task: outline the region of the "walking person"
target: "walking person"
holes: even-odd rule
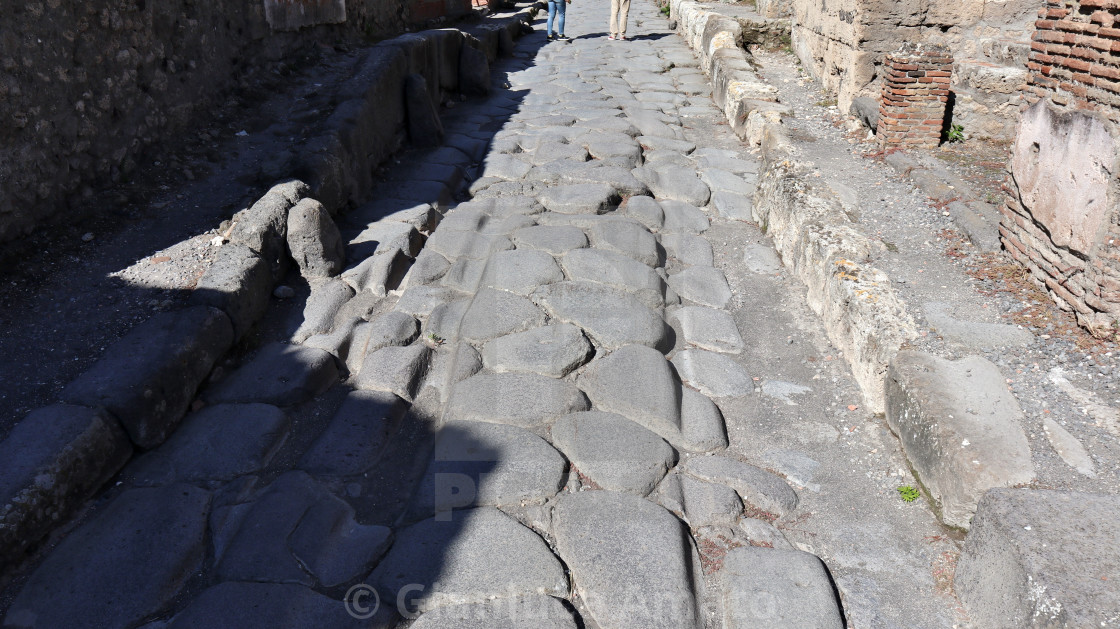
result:
[[[628,13],[630,6],[630,0],[611,0],[611,13],[609,29],[610,35],[607,39],[627,41],[626,33]]]
[[[554,39],[563,41],[570,39],[564,34],[565,26],[565,22],[566,4],[570,4],[572,0],[548,0],[548,14],[546,26],[547,38],[550,42]],[[557,30],[553,31],[553,26],[554,18],[557,18]]]

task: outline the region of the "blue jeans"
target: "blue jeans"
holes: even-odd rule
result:
[[[554,16],[558,15],[557,34],[564,34],[566,4],[566,0],[548,0],[548,13],[546,29],[546,34],[553,34],[553,24]]]

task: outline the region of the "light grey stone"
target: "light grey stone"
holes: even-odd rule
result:
[[[753,273],[765,275],[774,275],[780,273],[782,266],[782,262],[772,247],[766,244],[752,244],[744,247],[744,251],[743,262],[745,267]]]
[[[477,233],[446,229],[442,227],[430,236],[426,242],[425,247],[451,260],[462,258],[484,259],[496,252],[514,248],[508,237],[501,235],[485,235]]]
[[[459,629],[578,629],[572,614],[559,599],[546,596],[528,596],[519,598],[500,599],[487,602],[440,607],[422,615],[411,625],[409,629],[446,629],[452,627]]]
[[[436,438],[434,455],[417,489],[410,511],[412,517],[419,519],[443,513],[445,518],[452,518],[451,511],[480,506],[511,506],[541,504],[556,494],[566,482],[568,464],[564,457],[539,436],[519,427],[485,422],[465,421],[452,421],[444,424]]]
[[[524,178],[532,168],[532,165],[511,155],[498,153],[493,153],[484,160],[481,169],[480,177],[492,177],[509,180],[518,180]]]
[[[732,316],[725,311],[699,306],[685,306],[671,312],[669,318],[678,322],[686,343],[706,350],[736,354],[741,353],[744,348],[744,343]]]
[[[578,383],[599,410],[616,413],[634,421],[674,443],[670,437],[679,434],[681,429],[681,387],[665,357],[657,350],[641,345],[626,345],[590,364],[580,375]]]
[[[746,546],[734,549],[727,554],[719,574],[724,613],[723,626],[728,629],[745,629],[761,626],[778,629],[844,629],[845,621],[825,566],[818,557],[807,552]]]
[[[586,491],[561,497],[554,511],[554,532],[557,550],[570,570],[575,587],[597,625],[605,629],[645,629],[650,627],[699,628],[704,626],[700,602],[704,597],[703,579],[697,554],[682,523],[664,508],[638,496],[610,491]]]
[[[749,173],[758,173],[760,164],[756,161],[740,159],[735,152],[727,153],[719,153],[717,149],[705,149],[701,148],[694,152],[691,156],[700,168],[714,168],[730,172],[737,175],[743,175]]]
[[[206,391],[203,396],[209,403],[245,403],[258,402],[280,406],[289,406],[301,403],[325,391],[338,381],[339,370],[334,357],[329,353],[320,349],[276,343],[272,343],[263,347],[250,361]]]
[[[973,621],[994,629],[1061,627],[1105,627],[1120,614],[1120,602],[1113,576],[1120,561],[1120,532],[1111,524],[1120,521],[1120,500],[1115,495],[1024,489],[991,489],[980,501],[960,557],[953,584]]]
[[[687,266],[714,266],[714,256],[712,246],[705,238],[684,232],[675,233],[665,233],[661,235],[661,242],[665,249],[668,256]]]
[[[688,349],[676,353],[671,361],[683,381],[700,390],[703,394],[713,397],[736,397],[754,394],[754,384],[747,370],[726,355],[699,349]]]
[[[610,349],[633,343],[656,347],[667,345],[667,327],[659,313],[647,307],[634,295],[609,287],[588,282],[559,282],[542,287],[533,293],[532,297],[556,319],[582,327],[598,344]]]
[[[406,288],[430,284],[442,278],[450,267],[448,260],[440,254],[430,249],[425,249],[418,254],[401,283],[401,287]]]
[[[545,321],[544,313],[527,298],[491,288],[483,288],[475,295],[463,316],[459,336],[465,340],[475,343],[482,343],[494,338],[544,325]],[[452,336],[444,336],[450,339],[457,338]]]
[[[592,247],[612,251],[623,254],[651,267],[659,266],[661,262],[656,239],[647,229],[637,224],[628,222],[619,222],[609,225],[601,223],[592,227],[588,232]]]
[[[358,389],[389,392],[410,401],[415,397],[418,387],[426,372],[430,361],[430,348],[424,343],[400,347],[388,346],[367,354],[354,384]]]
[[[940,302],[928,302],[924,304],[925,316],[932,330],[949,341],[972,349],[989,350],[1011,347],[1021,347],[1031,344],[1034,340],[1034,335],[1029,331],[1013,325],[977,322],[959,319],[949,314],[953,308],[951,304]]]
[[[732,292],[722,271],[714,267],[700,266],[692,266],[669,277],[668,284],[679,295],[683,298],[699,304],[716,308],[724,308],[731,300]]]
[[[174,434],[159,448],[144,455],[129,468],[127,476],[136,485],[144,486],[213,480],[228,481],[240,476],[257,473],[266,466],[287,438],[292,423],[284,412],[273,406],[262,404],[221,404],[205,408],[188,416]]]
[[[932,498],[939,507],[942,522],[966,529],[980,498],[987,489],[1029,483],[1034,477],[1030,448],[1023,429],[1025,417],[996,365],[977,355],[953,362],[916,351],[901,351],[892,362],[886,377],[887,423],[900,439],[908,459]]]
[[[561,263],[568,277],[573,280],[599,283],[632,293],[646,306],[652,308],[659,308],[663,305],[666,286],[664,281],[652,268],[623,254],[594,248],[572,250],[561,259]]]
[[[679,434],[673,436],[669,441],[679,448],[695,452],[708,452],[728,447],[728,441],[725,424],[719,408],[706,395],[685,386],[682,390],[681,403],[681,429]]]
[[[750,222],[754,222],[753,209],[753,199],[751,195],[723,190],[713,190],[711,198],[711,204],[722,217],[735,220]]]
[[[643,166],[634,169],[633,173],[636,178],[646,184],[657,199],[676,200],[696,206],[702,206],[707,205],[711,193],[707,185],[697,178],[694,173],[675,167],[668,167],[657,170],[650,167]]]
[[[589,410],[590,404],[583,392],[571,383],[535,374],[478,374],[456,384],[453,388],[448,405],[447,415],[448,419],[483,421],[531,428],[549,423],[558,417],[569,413]]]
[[[486,267],[481,279],[481,286],[509,291],[521,295],[527,295],[539,286],[564,280],[565,276],[551,255],[542,251],[515,249],[494,254],[486,261]]]
[[[680,232],[694,234],[700,234],[706,231],[710,226],[710,221],[701,209],[688,203],[681,201],[667,199],[659,201],[664,213],[664,223],[661,229],[662,233],[671,233]]]
[[[390,221],[378,221],[366,227],[357,235],[350,239],[347,248],[348,258],[352,260],[361,260],[377,253],[386,253],[395,250],[399,250],[410,256],[415,256],[420,250],[423,245],[423,239],[416,228],[408,224]]]
[[[455,512],[451,519],[434,518],[422,521],[399,532],[397,540],[389,554],[371,574],[367,582],[376,585],[382,600],[403,602],[407,609],[423,613],[441,607],[532,595],[568,596],[569,588],[563,567],[539,536],[510,517],[491,507]]]
[[[365,342],[360,348],[362,356],[385,347],[407,345],[416,339],[419,333],[419,323],[415,318],[403,312],[389,311],[375,318],[367,324],[365,334]]]
[[[560,255],[572,250],[588,246],[588,240],[583,230],[573,226],[539,225],[520,229],[513,233],[512,240],[518,248],[539,250],[555,255]]]
[[[461,293],[449,288],[432,286],[411,286],[404,291],[394,306],[394,310],[419,318],[427,317],[438,307],[452,302],[462,297]]]
[[[376,464],[394,426],[400,422],[408,410],[408,404],[395,395],[386,392],[357,390],[349,392],[327,427],[307,451],[299,463],[300,468],[318,476],[352,476],[364,473]]]
[[[620,200],[620,196],[614,187],[606,183],[578,183],[549,187],[539,198],[542,205],[549,211],[567,214],[596,214],[604,212],[617,205]]]
[[[660,230],[664,222],[664,213],[660,204],[651,197],[645,196],[634,196],[627,200],[621,209],[625,215],[634,218],[651,230]]]
[[[421,332],[423,336],[435,340],[456,341],[460,339],[460,331],[463,317],[473,301],[469,298],[463,298],[449,303],[442,304],[435,308],[425,322]]]
[[[496,219],[500,219],[512,216],[529,216],[537,214],[545,210],[539,201],[532,197],[514,195],[501,197],[483,198],[476,198],[467,203],[460,204],[457,209],[473,208],[479,210]]]
[[[790,514],[797,506],[798,498],[795,492],[782,478],[749,464],[723,456],[695,456],[688,459],[682,466],[683,472],[704,480],[723,484],[735,490],[744,501],[766,512],[780,517]]]
[[[700,177],[709,187],[713,192],[718,191],[728,192],[743,197],[748,197],[754,194],[754,186],[752,182],[741,176],[718,168],[706,168],[701,171]]]
[[[481,356],[469,343],[460,342],[452,344],[443,343],[437,346],[423,386],[432,387],[439,391],[441,399],[446,399],[446,393],[450,391],[454,384],[478,373],[483,367]]]
[[[479,289],[482,275],[488,264],[488,259],[468,259],[464,258],[456,261],[444,276],[439,284],[443,286],[466,293],[473,293]]]
[[[745,537],[751,546],[784,550],[794,550],[794,547],[790,544],[781,531],[771,524],[763,520],[751,518],[743,518],[739,523],[735,533],[736,537]]]
[[[734,526],[743,514],[743,503],[733,488],[716,483],[696,479],[689,476],[674,473],[666,477],[657,489],[657,499],[660,504],[680,517],[693,528],[705,526]]]
[[[555,377],[563,377],[586,362],[592,353],[592,348],[580,329],[569,324],[559,323],[501,337],[488,342],[481,351],[484,366],[495,372],[519,372],[534,373]]]
[[[1050,417],[1043,417],[1043,428],[1048,440],[1055,451],[1064,461],[1083,475],[1090,477],[1096,477],[1095,465],[1089,453],[1077,438]]]
[[[345,257],[345,248],[337,227],[327,210],[316,199],[304,198],[289,210],[287,221],[287,244],[292,257],[299,266],[301,274],[305,277],[327,277],[335,275],[342,269]]]
[[[616,414],[596,411],[564,415],[553,424],[551,431],[552,441],[582,474],[603,489],[627,492],[643,496],[650,493],[677,461],[677,452],[659,436],[636,423]]]
[[[662,151],[667,151],[685,155],[692,153],[696,148],[695,144],[691,142],[656,136],[639,136],[636,139],[643,148],[647,150]]]
[[[335,317],[341,307],[354,296],[355,292],[345,281],[334,278],[324,280],[316,278],[309,282],[311,286],[311,292],[305,304],[303,311],[303,320],[291,337],[292,343],[302,343],[311,336],[328,332],[333,328]]]
[[[355,266],[343,272],[342,280],[356,292],[367,291],[379,297],[386,295],[388,291],[396,289],[408,272],[413,261],[403,250],[392,247],[385,250],[381,250],[365,259]]]

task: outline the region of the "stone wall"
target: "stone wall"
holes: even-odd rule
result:
[[[1029,61],[1030,78],[1024,96],[1033,103],[1022,116],[1010,159],[1006,201],[999,230],[1005,247],[1062,306],[1073,310],[1080,324],[1098,336],[1108,337],[1120,333],[1120,182],[1117,178],[1120,152],[1120,30],[1112,27],[1120,18],[1120,5],[1109,0],[1051,0],[1040,12]]]
[[[439,11],[448,16],[470,12],[470,0],[211,0],[205,3],[194,0],[90,0],[79,3],[56,0],[0,0],[4,26],[0,31],[0,244],[21,236],[55,214],[78,211],[83,200],[105,184],[127,177],[143,159],[146,149],[187,129],[198,114],[204,115],[230,89],[251,79],[255,71],[270,71],[297,58],[296,51],[312,43],[393,35]],[[423,5],[414,21],[412,5]]]
[[[882,59],[905,43],[929,43],[949,45],[956,58],[952,88],[954,95],[953,120],[974,137],[1010,139],[1014,132],[1014,117],[1020,102],[1019,89],[1025,78],[1025,64],[1031,23],[1042,0],[840,0],[823,3],[816,0],[793,0],[792,48],[808,71],[821,80],[827,90],[836,96],[841,111],[848,111],[855,97],[879,97],[883,76]]]

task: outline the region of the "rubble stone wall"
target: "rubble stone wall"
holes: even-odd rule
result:
[[[420,17],[469,13],[471,0],[212,0],[204,3],[193,0],[91,0],[83,2],[0,0],[3,27],[0,31],[0,244],[29,232],[50,216],[75,210],[102,185],[129,176],[148,148],[185,130],[239,82],[250,81],[255,72],[269,72],[295,60],[301,47],[320,42],[332,44],[349,39],[391,36],[412,24],[413,5],[423,5]]]

